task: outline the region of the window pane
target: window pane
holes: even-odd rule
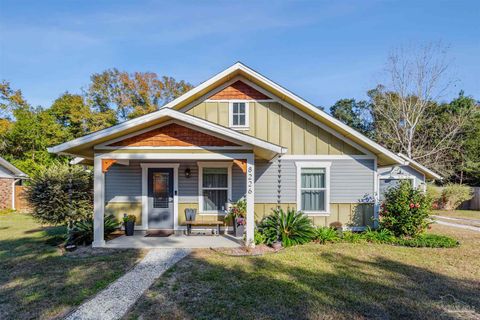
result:
[[[238,103],[233,103],[233,111],[232,109],[233,113],[233,114],[237,114],[239,112],[238,109]]]
[[[232,124],[235,125],[239,125],[239,116],[234,114],[232,117]]]
[[[325,191],[322,190],[316,191],[311,190],[301,191],[301,198],[302,210],[305,211],[325,211]]]
[[[204,168],[203,171],[203,187],[210,188],[227,188],[228,186],[228,173],[227,168]]]
[[[225,206],[227,202],[227,190],[204,190],[203,193],[203,210],[206,211],[210,211],[225,210]]]
[[[239,118],[238,125],[245,125],[245,115],[240,115]]]
[[[239,103],[239,113],[244,114],[245,112],[245,103]]]
[[[323,168],[303,168],[301,174],[301,187],[304,188],[325,188],[325,169]]]

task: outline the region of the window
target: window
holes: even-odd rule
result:
[[[330,163],[307,162],[297,163],[297,208],[308,214],[329,214],[329,177]]]
[[[249,125],[249,107],[248,102],[231,102],[230,105],[230,127],[237,128],[247,128]]]
[[[199,163],[200,178],[199,181],[199,204],[201,213],[225,213],[227,209],[227,204],[231,196],[231,163],[217,163],[214,162],[210,163]]]

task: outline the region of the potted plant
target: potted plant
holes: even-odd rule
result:
[[[125,214],[123,218],[125,233],[126,236],[133,236],[134,232],[134,229],[136,218],[134,215],[127,215]]]
[[[228,213],[228,220],[232,220],[233,226],[234,236],[237,237],[242,237],[244,233],[246,222],[246,203],[245,199],[242,198],[232,205],[231,206]]]

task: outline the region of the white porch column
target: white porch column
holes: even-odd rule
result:
[[[247,214],[246,221],[246,245],[251,247],[255,247],[254,238],[254,230],[255,226],[254,215],[254,189],[255,175],[254,154],[250,154],[247,156],[246,179],[246,184],[247,188],[246,193],[247,211],[246,216]]]
[[[105,245],[104,234],[104,174],[102,171],[102,160],[98,155],[94,159],[94,240],[91,247],[101,247]]]

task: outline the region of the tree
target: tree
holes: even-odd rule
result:
[[[371,105],[366,101],[361,101],[357,102],[355,99],[341,99],[336,102],[330,109],[330,113],[336,118],[363,134],[371,138],[374,136],[374,132],[373,119]]]
[[[23,97],[20,90],[13,90],[8,82],[2,82],[0,96],[2,103],[2,110],[9,110],[4,113],[4,123],[7,123],[0,132],[0,152],[15,165],[28,174],[32,173],[47,166],[52,163],[56,156],[49,154],[46,149],[48,146],[65,141],[67,137],[61,127],[49,113],[40,107],[34,108],[29,105]]]
[[[447,106],[436,103],[453,82],[448,79],[448,65],[444,48],[440,46],[427,45],[418,49],[410,50],[401,49],[391,54],[388,60],[386,72],[389,78],[388,84],[379,86],[374,90],[370,91],[373,105],[373,113],[375,120],[376,140],[394,151],[403,153],[410,157],[423,163],[428,163],[435,169],[445,173],[445,153],[457,149],[465,125],[471,114],[471,108],[460,108],[454,111]],[[448,121],[438,121],[443,117],[448,114]]]
[[[103,113],[113,110],[120,121],[133,118],[158,110],[159,107],[184,93],[193,87],[184,81],[177,82],[174,78],[165,76],[159,79],[156,73],[148,72],[135,72],[130,74],[126,72],[115,69],[110,69],[100,73],[91,75],[91,83],[86,94],[88,102],[94,110]]]
[[[85,170],[79,166],[70,166],[66,164],[54,163],[48,168],[33,175],[29,186],[26,190],[26,197],[33,208],[32,216],[42,222],[57,225],[67,224],[71,227],[74,222],[87,219],[92,217],[93,209],[93,177],[91,171]]]

